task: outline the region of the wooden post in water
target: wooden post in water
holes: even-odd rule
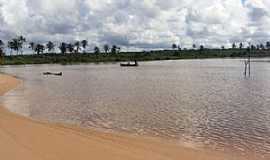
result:
[[[250,48],[249,53],[248,61],[249,71],[249,77],[251,74],[251,54],[252,48]]]
[[[247,75],[247,70],[248,68],[248,73],[250,77],[251,75],[251,51],[252,49],[250,45],[248,52],[248,58],[249,59],[245,60],[244,65],[245,63],[245,69],[244,74],[246,78]]]
[[[247,74],[247,69],[248,61],[246,59],[244,62],[245,67],[244,74],[245,78]]]

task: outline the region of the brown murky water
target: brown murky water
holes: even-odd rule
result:
[[[58,65],[7,66],[0,68],[2,72],[13,74],[24,80],[24,84],[0,99],[12,111],[29,116],[36,119],[77,124],[83,126],[115,131],[122,131],[140,134],[162,136],[176,139],[180,141],[227,151],[233,150],[245,154],[249,152],[256,153],[262,157],[270,155],[270,63],[264,62],[252,62],[252,76],[248,78],[243,77],[243,62],[238,59],[212,59],[210,60],[188,60],[178,61],[144,62],[137,68],[120,68],[119,64],[81,65],[64,66]],[[46,71],[60,71],[64,73],[63,77],[45,76],[41,73]]]

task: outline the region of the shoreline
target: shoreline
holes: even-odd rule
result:
[[[96,64],[94,65],[103,64],[119,64],[122,62],[126,62],[129,60],[121,60],[123,61],[118,60],[114,60],[110,61],[89,61],[85,62],[81,61],[77,62],[64,62],[66,63],[58,62],[40,62],[20,63],[5,63],[1,65],[4,66],[17,66],[34,65],[81,65]],[[166,59],[168,58],[158,59],[150,59],[140,60],[140,62],[149,62],[168,61],[192,61],[199,60],[197,61],[204,60],[214,60],[212,59],[225,60],[229,59],[236,60],[244,60],[248,57],[200,57],[198,58],[172,58]],[[251,58],[256,60],[251,60],[251,62],[259,62],[270,63],[270,59],[269,61],[270,56],[266,56],[264,57],[251,57]],[[260,60],[257,59],[262,59],[262,61]],[[263,60],[263,59],[267,59],[268,60]],[[6,74],[4,73],[2,73],[2,74]],[[0,73],[1,75],[1,72]]]
[[[41,122],[30,119],[10,112],[0,104],[0,151],[1,159],[10,160],[72,160],[76,159],[81,160],[95,159],[98,160],[150,160],[177,160],[181,159],[186,160],[244,160],[245,158],[241,157],[237,157],[233,154],[228,154],[207,150],[188,148],[180,145],[180,144],[169,141],[165,139],[131,135],[122,133],[107,133],[90,129],[77,127],[69,125]],[[0,73],[0,97],[10,90],[15,88],[21,81],[9,75],[4,75]]]
[[[125,61],[129,61],[134,58],[138,61],[151,61],[174,60],[206,59],[225,58],[247,58],[246,50],[230,49],[223,50],[215,49],[204,49],[203,51],[197,50],[183,50],[179,51],[173,50],[165,50],[133,52],[121,52],[117,54],[104,54],[106,53],[95,54],[90,52],[77,54],[73,53],[64,54],[56,53],[46,53],[38,55],[36,54],[11,55],[5,55],[2,65],[14,65],[37,64],[76,64],[99,63],[116,63]],[[250,56],[253,58],[269,58],[270,54],[268,50],[260,50],[255,52]]]

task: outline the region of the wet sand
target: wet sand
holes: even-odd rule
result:
[[[107,133],[61,124],[50,124],[29,119],[10,112],[1,106],[0,109],[0,159],[7,160],[87,160],[91,159],[100,160],[180,160],[240,160],[244,159],[231,154],[225,154],[217,152],[184,147],[175,142],[169,141],[165,139],[153,138],[116,133]],[[22,82],[10,76],[4,75],[0,75],[0,96],[5,94],[9,90],[14,88]]]

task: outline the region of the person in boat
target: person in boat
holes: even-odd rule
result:
[[[48,72],[44,72],[43,75],[49,75],[62,76],[64,74],[62,72],[56,73]]]
[[[120,63],[120,66],[127,67],[131,66],[129,67],[138,66],[138,63],[136,59],[134,62],[134,64],[129,61],[130,62],[124,63]]]

